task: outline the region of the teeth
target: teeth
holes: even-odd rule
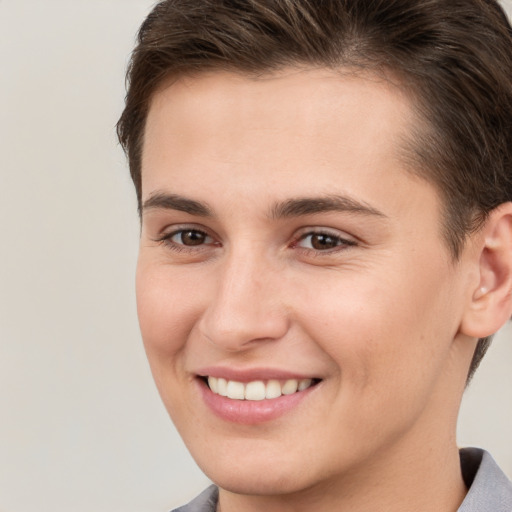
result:
[[[245,398],[245,388],[244,384],[239,382],[233,381],[228,381],[227,386],[227,397],[231,399],[235,399],[242,400]]]
[[[268,399],[271,399],[280,397],[282,393],[281,389],[281,385],[279,381],[275,380],[271,380],[267,382],[266,391],[266,396],[264,396]]]
[[[308,388],[312,385],[312,379],[306,379],[299,381],[298,387],[298,391],[303,391]]]
[[[228,380],[222,378],[208,377],[208,385],[213,393],[230,398],[230,399],[256,401],[278,398],[283,395],[290,395],[299,391],[303,391],[312,386],[313,382],[312,379],[305,379],[299,380],[295,379],[291,379],[281,382],[277,380],[269,380],[266,384],[262,381],[253,381],[245,384],[240,382]]]
[[[208,377],[208,384],[210,388],[214,393],[219,394],[218,385],[218,379],[214,377]]]
[[[261,381],[256,381],[248,383],[245,387],[245,392],[244,396],[246,400],[261,400],[265,399],[266,393],[265,384]]]
[[[218,390],[218,394],[222,396],[227,396],[227,382],[225,379],[221,378],[219,378],[217,382]]]
[[[296,392],[298,388],[298,381],[294,379],[290,379],[292,380],[287,380],[282,388],[282,392],[284,395],[288,395],[292,394]]]

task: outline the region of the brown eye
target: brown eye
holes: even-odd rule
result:
[[[311,240],[310,242],[313,249],[320,250],[325,250],[334,248],[340,244],[339,238],[324,234],[315,234],[311,236]]]
[[[201,231],[197,230],[181,230],[171,235],[173,236],[169,239],[173,242],[180,245],[189,246],[199,246],[205,244],[209,244],[213,242],[212,238],[205,233]]]
[[[297,246],[307,249],[318,251],[327,251],[333,249],[346,247],[356,245],[356,243],[352,240],[348,240],[332,234],[320,232],[316,233],[315,232],[304,235],[297,244]]]

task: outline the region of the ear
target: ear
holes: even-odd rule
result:
[[[492,335],[503,326],[512,314],[512,202],[508,202],[501,205],[491,212],[483,227],[479,232],[477,237],[479,262],[478,266],[479,284],[471,290],[470,303],[464,314],[460,329],[464,333],[472,337],[481,338]]]

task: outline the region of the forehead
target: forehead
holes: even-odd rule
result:
[[[300,69],[290,68],[268,75],[253,77],[236,73],[219,71],[190,76],[184,76],[160,88],[152,98],[145,130],[144,149],[164,135],[162,127],[169,131],[179,127],[182,140],[191,130],[196,135],[200,131],[205,137],[222,127],[226,134],[234,130],[241,136],[245,133],[249,138],[254,130],[278,133],[280,138],[303,136],[307,130],[312,134],[321,131],[326,143],[354,145],[361,132],[367,133],[365,139],[356,142],[376,144],[382,139],[379,132],[385,128],[398,144],[401,138],[406,135],[408,124],[412,122],[412,114],[408,99],[401,88],[382,76],[345,69]],[[350,122],[354,136],[341,139],[335,131]],[[354,131],[356,119],[359,129]]]
[[[183,77],[161,88],[153,97],[146,125],[142,163],[142,199],[171,183],[172,190],[192,197],[199,182],[204,193],[214,196],[228,185],[237,194],[251,188],[252,196],[291,193],[306,195],[317,186],[315,193],[325,193],[332,188],[345,188],[342,192],[371,197],[381,194],[381,180],[394,181],[400,175],[418,181],[412,174],[404,171],[403,149],[415,120],[409,99],[399,87],[383,77],[351,70],[307,69],[290,68],[271,75],[255,77],[220,71]],[[418,180],[422,187],[431,188],[425,181]]]

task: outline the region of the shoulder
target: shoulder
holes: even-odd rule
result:
[[[502,471],[489,453],[483,450],[475,448],[468,448],[460,450],[461,466],[463,475],[468,489],[468,494],[457,512],[512,512],[512,484]]]
[[[173,510],[172,512],[215,512],[217,504],[218,496],[218,488],[214,485],[212,485],[205,490],[188,504]]]

